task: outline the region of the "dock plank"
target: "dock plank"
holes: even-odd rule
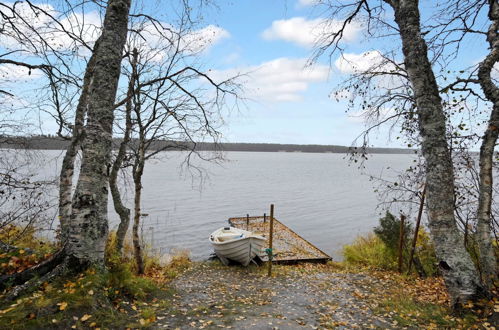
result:
[[[274,257],[273,262],[278,263],[313,262],[325,262],[333,259],[328,255],[319,249],[278,220],[274,218],[273,249]],[[234,217],[228,219],[229,224],[234,227],[250,231],[268,238],[270,223],[270,218],[262,216],[254,216],[250,217]],[[267,255],[260,258],[264,261],[268,261]]]

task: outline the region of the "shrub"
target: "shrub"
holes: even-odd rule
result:
[[[387,247],[383,241],[376,235],[371,233],[366,236],[359,237],[350,245],[345,245],[343,248],[343,255],[347,264],[358,265],[368,267],[374,267],[380,269],[392,270],[396,269],[396,261],[392,252]]]
[[[380,224],[374,230],[374,234],[370,234],[356,239],[353,244],[344,246],[343,253],[346,264],[359,265],[366,267],[371,267],[384,270],[396,270],[398,265],[398,251],[400,231],[400,220],[387,211],[385,216],[379,220]],[[438,272],[434,248],[429,235],[422,227],[418,232],[418,238],[414,258],[413,272],[417,268],[418,272],[427,276],[435,276]],[[405,222],[403,257],[404,266],[408,264],[413,235],[412,225],[408,222]]]
[[[396,217],[387,211],[385,216],[379,219],[379,226],[375,227],[374,232],[385,244],[388,249],[390,249],[394,254],[398,250],[400,234],[400,219]],[[407,221],[405,221],[404,226],[404,242],[409,242],[412,232],[413,232],[411,224]]]

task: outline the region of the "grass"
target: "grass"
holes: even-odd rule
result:
[[[395,293],[380,302],[375,312],[381,315],[385,315],[389,314],[399,327],[420,327],[424,325],[428,329],[467,329],[475,327],[481,322],[478,316],[470,312],[458,317],[454,316],[447,305],[417,301],[414,297],[401,293]]]
[[[90,269],[73,277],[60,278],[50,283],[45,283],[36,291],[17,300],[13,303],[2,302],[0,295],[0,329],[35,329],[48,328],[52,329],[91,328],[146,328],[155,322],[157,310],[167,308],[173,292],[168,285],[170,281],[192,265],[187,253],[183,253],[173,256],[168,264],[161,264],[159,256],[146,252],[144,256],[146,268],[146,274],[142,276],[135,275],[135,267],[130,252],[132,247],[127,243],[123,256],[113,251],[113,235],[111,235],[106,254],[107,270]],[[22,270],[26,263],[18,263],[20,250],[0,255],[0,261],[11,266],[10,271]],[[25,246],[32,249],[41,246],[37,241],[34,246]]]
[[[365,267],[372,267],[377,269],[390,270],[395,270],[397,266],[394,256],[378,236],[372,233],[365,236],[358,237],[351,245],[344,245],[343,250],[344,262],[346,266],[352,266],[356,267],[360,266]]]

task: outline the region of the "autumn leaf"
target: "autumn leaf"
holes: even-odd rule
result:
[[[91,318],[92,316],[93,315],[86,314],[82,316],[80,320],[80,321],[84,322]]]
[[[93,295],[94,293],[94,291],[93,290],[89,290],[88,293],[89,295]]]
[[[64,311],[68,305],[68,303],[66,302],[62,302],[57,304],[59,306],[59,310],[62,311]]]

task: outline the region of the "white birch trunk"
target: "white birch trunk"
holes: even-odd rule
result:
[[[495,64],[499,61],[499,3],[493,0],[489,0],[489,18],[492,22],[487,33],[487,37],[490,47],[490,52],[480,64],[478,74],[481,87],[487,99],[492,102],[492,109],[487,128],[482,139],[482,144],[480,149],[479,174],[479,203],[477,211],[477,238],[480,257],[479,259],[482,273],[482,279],[485,287],[489,290],[493,289],[493,284],[498,278],[497,261],[492,243],[491,205],[493,200],[493,159],[495,146],[497,142],[499,131],[499,89],[494,83],[492,79],[491,74]]]
[[[112,131],[114,116],[113,109],[121,68],[124,45],[126,41],[130,0],[109,0],[106,11],[102,33],[94,50],[95,63],[92,83],[89,90],[88,97],[87,121],[83,146],[81,170],[72,204],[72,211],[69,228],[68,253],[81,263],[104,265],[104,253],[108,232],[107,204],[108,200],[108,169],[112,147]]]
[[[454,179],[452,159],[446,138],[446,121],[438,88],[428,57],[426,41],[421,37],[419,8],[417,0],[384,0],[393,7],[395,14],[395,20],[399,27],[402,41],[406,69],[415,94],[420,133],[422,137],[422,151],[426,161],[427,191],[427,205],[429,213],[429,225],[440,267],[454,307],[470,299],[474,299],[481,291],[478,273],[469,255],[464,246],[463,238],[457,227],[454,212]]]

